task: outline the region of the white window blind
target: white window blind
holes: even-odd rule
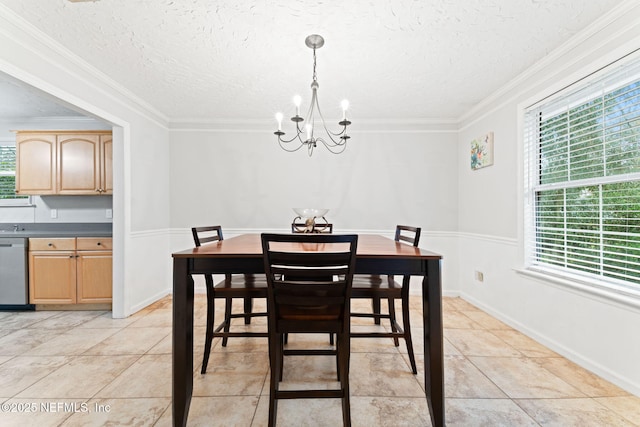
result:
[[[0,146],[0,204],[5,204],[18,199],[28,200],[28,196],[20,196],[16,195],[15,190],[16,153],[16,150],[14,146]]]
[[[583,278],[594,283],[620,289],[640,291],[640,60],[633,63],[607,70],[588,82],[573,85],[547,101],[543,101],[525,112],[526,211],[525,253],[528,266],[564,276]]]

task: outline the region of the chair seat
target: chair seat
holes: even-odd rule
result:
[[[352,289],[352,298],[371,298],[372,296],[387,297],[400,297],[402,289],[402,284],[392,280],[388,280],[388,276],[384,275],[354,275]]]
[[[252,278],[247,275],[232,275],[229,279],[229,276],[215,285],[215,292],[220,294],[231,295],[237,294],[241,297],[249,297],[266,298],[267,294],[267,284],[266,277],[263,275],[252,276]]]

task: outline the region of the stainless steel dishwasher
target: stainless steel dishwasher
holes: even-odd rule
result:
[[[7,306],[22,306],[26,308],[29,303],[28,288],[28,273],[27,266],[28,244],[28,239],[19,237],[8,237],[0,236],[0,308],[7,308]]]

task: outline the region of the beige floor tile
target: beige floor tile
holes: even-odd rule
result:
[[[517,427],[539,426],[533,419],[511,400],[507,399],[447,399],[445,403],[445,417],[446,425],[452,427],[482,426],[485,427]]]
[[[621,397],[617,397],[595,398],[594,400],[625,418],[628,421],[640,426],[640,397],[636,396],[623,396]]]
[[[36,323],[54,316],[60,312],[48,311],[26,311],[24,312],[14,312],[10,313],[6,312],[4,317],[0,323],[0,330],[17,330],[26,328]]]
[[[626,396],[628,393],[611,383],[601,378],[587,370],[566,359],[559,357],[554,358],[541,358],[535,360],[538,364],[573,386],[589,397],[603,397]]]
[[[507,398],[507,396],[475,366],[464,356],[446,356],[444,360],[445,370],[445,396],[456,398]]]
[[[108,328],[120,329],[125,327],[145,316],[145,314],[139,312],[132,315],[126,318],[113,318],[111,312],[106,312],[78,326],[78,328],[87,328],[91,329]]]
[[[76,356],[72,360],[22,392],[16,397],[25,398],[49,398],[53,399],[72,398],[87,398],[92,397],[101,389],[112,381],[139,358],[138,356],[106,356],[102,357],[90,356]]]
[[[418,381],[403,358],[401,354],[371,353],[356,353],[351,355],[350,366],[350,383],[352,396],[423,397],[424,393]]]
[[[75,328],[58,335],[55,339],[46,342],[24,353],[36,356],[57,355],[79,355],[106,339],[118,331],[115,329],[99,329]]]
[[[5,356],[17,356],[22,355],[34,348],[44,343],[54,339],[64,331],[62,330],[55,330],[21,329],[13,332],[0,338],[0,355]]]
[[[516,403],[541,425],[553,427],[576,426],[605,426],[628,427],[634,426],[612,410],[611,410],[592,399],[588,398],[582,399],[547,399],[525,400],[518,400]]]
[[[167,336],[171,334],[171,328],[164,327],[132,328],[128,327],[117,332],[93,347],[86,351],[85,355],[111,355],[144,354],[156,345]]]
[[[406,353],[406,347],[404,340],[400,339],[399,342],[400,346],[396,347],[392,338],[382,337],[378,338],[360,337],[352,337],[351,342],[351,352],[354,353],[381,352],[379,353],[397,353],[399,348],[404,348]],[[385,333],[389,331],[387,328],[379,325],[362,326],[354,325],[350,328],[352,333],[367,333],[371,332],[380,333]]]
[[[559,357],[556,353],[539,343],[516,330],[511,329],[509,330],[492,330],[491,332],[527,357]]]
[[[171,376],[167,375],[172,369],[172,355],[143,355],[109,384],[94,396],[98,398],[127,398],[142,397],[146,398],[161,397],[171,397],[172,391],[171,386],[172,382]]]
[[[56,314],[29,326],[29,328],[46,329],[70,329],[89,321],[105,313],[102,311],[57,311]]]
[[[446,298],[446,304],[451,307],[455,310],[460,311],[468,311],[479,310],[477,307],[470,303],[459,297],[455,297],[453,298]]]
[[[152,426],[170,405],[170,398],[131,398],[129,399],[93,399],[87,402],[87,412],[80,412],[72,414],[60,427],[111,426]]]
[[[235,396],[231,397],[223,396],[218,397],[194,397],[191,402],[191,406],[188,417],[188,427],[206,427],[251,426],[259,400],[258,396]],[[154,427],[167,426],[166,421],[169,416],[165,413],[159,423]]]
[[[403,398],[385,397],[356,397],[351,397],[351,405],[352,423],[354,427],[386,426],[403,427],[409,427],[432,426],[430,416],[426,399],[423,397],[413,398],[401,397]]]
[[[483,329],[494,330],[512,330],[511,327],[482,311],[476,310],[462,311],[462,314],[469,318],[477,324]]]
[[[15,356],[0,356],[0,365],[1,365],[5,362],[12,359]]]
[[[259,395],[267,375],[269,362],[266,353],[247,353],[225,352],[212,352],[206,375],[201,375],[198,368],[194,374],[194,396],[227,396],[232,395],[255,396]]]
[[[14,396],[70,361],[70,358],[61,356],[44,357],[22,356],[17,356],[8,361],[0,366],[0,398],[8,398]]]
[[[3,410],[0,414],[0,425],[4,427],[56,427],[75,412],[83,410],[86,399],[57,399],[53,400],[49,399],[25,399],[15,398],[6,402],[9,406],[9,411]]]
[[[140,327],[172,327],[173,313],[171,309],[156,309],[138,319],[130,324],[129,327],[137,328]]]
[[[451,342],[461,353],[467,356],[511,357],[517,357],[522,354],[510,346],[491,332],[486,330],[447,329],[445,329],[444,334],[447,340]]]
[[[450,311],[443,314],[443,322],[444,328],[449,329],[481,329],[481,325],[480,325],[469,317],[463,313],[459,311]]]
[[[505,393],[511,398],[517,399],[524,398],[558,398],[581,397],[585,396],[582,392],[540,366],[531,359],[523,358],[491,357],[469,357],[470,361]]]

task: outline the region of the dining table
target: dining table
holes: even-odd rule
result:
[[[194,369],[193,351],[194,343],[193,327],[194,321],[194,284],[193,275],[208,274],[256,274],[265,273],[260,233],[238,235],[234,237],[172,254],[173,262],[172,412],[174,426],[186,426],[193,389]],[[359,234],[356,255],[355,274],[409,275],[422,277],[422,289],[421,293],[423,320],[424,364],[425,393],[433,426],[445,426],[442,302],[441,271],[442,256],[433,252],[396,241],[380,235],[370,234]],[[300,251],[314,250],[300,243]]]

